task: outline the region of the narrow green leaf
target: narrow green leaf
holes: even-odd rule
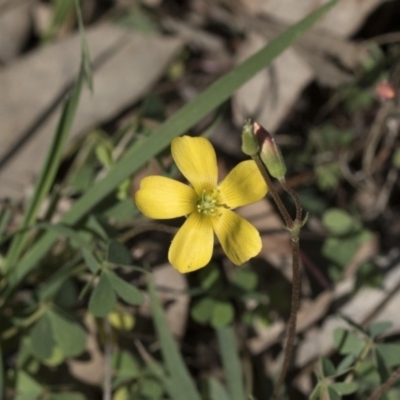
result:
[[[149,377],[149,378],[142,379],[140,383],[140,390],[141,394],[145,399],[149,399],[160,400],[162,399],[163,389],[163,388],[158,381],[153,378]]]
[[[266,67],[280,54],[297,40],[338,2],[334,0],[319,9],[272,40],[265,47],[221,78],[213,84],[193,101],[185,106],[154,131],[152,135],[135,143],[118,162],[106,177],[88,190],[62,218],[62,222],[69,225],[77,223],[103,199],[112,192],[122,181],[141,168],[145,163],[168,145],[174,137],[181,135],[225,101],[241,86],[261,70]],[[10,291],[14,288],[36,265],[58,238],[54,235],[48,232],[24,255],[10,277]]]
[[[389,321],[381,321],[383,322],[379,322],[373,323],[369,325],[367,330],[371,338],[375,338],[379,336],[389,329],[393,326],[393,323]]]
[[[179,386],[177,386],[175,381],[168,376],[160,363],[158,363],[153,359],[147,356],[144,361],[154,376],[156,376],[164,386],[164,388],[169,395],[171,399],[176,400],[186,400],[185,393],[184,394]]]
[[[86,82],[91,92],[93,92],[93,80],[90,55],[88,44],[86,38],[84,26],[83,21],[79,0],[75,0],[75,6],[77,15],[78,25],[80,35],[81,47],[81,70],[83,71]]]
[[[86,344],[86,334],[82,327],[81,327],[75,322],[71,321],[64,317],[53,311],[49,311],[48,315],[50,320],[51,325],[53,329],[54,334],[54,338],[56,342],[63,352],[65,356],[70,357],[76,356],[80,354],[85,350]]]
[[[67,279],[71,278],[73,269],[77,266],[81,259],[80,253],[78,253],[73,257],[60,268],[55,271],[44,283],[40,291],[37,292],[38,297],[40,302],[45,301],[56,295],[63,284]]]
[[[175,386],[175,390],[179,395],[179,399],[186,400],[202,400],[187,369],[180,353],[177,348],[176,344],[169,330],[165,316],[157,297],[153,281],[149,277],[148,288],[151,301],[151,305],[155,327],[160,341],[162,355],[168,372],[171,377],[173,386]]]
[[[206,291],[206,290],[210,290],[219,280],[221,274],[219,268],[216,263],[212,262],[208,265],[208,267],[203,269],[199,271],[200,280],[200,284],[202,288]]]
[[[45,31],[42,36],[42,43],[46,43],[51,40],[56,33],[57,30],[63,23],[70,14],[73,9],[74,5],[74,0],[53,0],[54,7],[53,5],[52,19],[48,27]]]
[[[335,346],[341,354],[352,354],[356,356],[360,354],[363,349],[365,345],[365,341],[353,333],[346,330],[342,328],[337,328],[334,332],[334,342]]]
[[[116,375],[131,379],[140,376],[140,368],[138,362],[134,358],[131,353],[125,350],[121,350],[123,351],[114,352],[111,359],[111,364],[114,371]]]
[[[335,375],[335,368],[333,364],[329,359],[325,357],[321,357],[320,361],[321,363],[321,369],[324,377],[330,377]]]
[[[208,392],[210,400],[231,400],[229,396],[229,395],[224,387],[218,380],[214,378],[210,378],[208,381]]]
[[[381,355],[382,359],[386,366],[390,368],[399,366],[400,364],[400,344],[388,343],[386,344],[377,344],[376,347],[376,351]]]
[[[141,292],[134,286],[126,282],[111,271],[107,271],[106,273],[109,280],[112,286],[116,292],[123,300],[132,305],[140,305],[143,301],[143,296]]]
[[[61,224],[55,224],[42,223],[35,225],[39,228],[44,228],[44,229],[57,232],[57,234],[65,236],[72,241],[72,243],[76,246],[82,251],[82,255],[87,265],[93,274],[96,274],[99,270],[100,267],[98,262],[92,251],[92,246],[84,238],[82,234],[71,228],[65,225]]]
[[[319,381],[316,386],[313,390],[309,398],[309,400],[320,400],[322,398],[321,395],[321,385]]]
[[[19,369],[17,373],[16,385],[16,389],[19,395],[29,395],[32,397],[23,397],[28,398],[35,400],[42,394],[44,388],[32,377],[22,369]]]
[[[339,364],[337,367],[336,372],[336,376],[340,376],[342,374],[347,372],[354,367],[353,366],[353,365],[356,359],[354,355],[352,354],[348,354]]]
[[[132,258],[130,253],[126,246],[122,243],[116,240],[110,240],[108,247],[108,250],[107,259],[110,263],[118,265],[128,265],[132,264]]]
[[[12,216],[11,210],[9,209],[5,206],[4,205],[2,209],[0,209],[0,242],[5,237],[4,233],[7,226]]]
[[[331,400],[341,400],[341,396],[330,386],[327,387],[327,391],[328,399]]]
[[[229,393],[231,400],[245,400],[246,398],[243,383],[243,378],[240,360],[238,354],[234,330],[230,325],[216,330],[217,336],[222,359],[222,363],[224,368],[226,381],[227,383]]]
[[[359,386],[357,382],[339,382],[337,383],[333,383],[329,386],[332,388],[340,395],[342,396],[351,394],[357,391]]]
[[[90,271],[94,274],[95,274],[99,271],[100,267],[100,266],[98,261],[91,251],[86,248],[83,248],[81,249],[83,257]]]
[[[115,292],[110,281],[105,273],[103,273],[100,278],[99,282],[93,291],[89,303],[89,310],[94,316],[99,317],[105,317],[109,313],[114,310],[117,300]]]
[[[31,344],[31,350],[34,355],[41,360],[49,358],[51,356],[54,343],[53,334],[52,328],[48,316],[47,311],[34,325],[30,332]]]

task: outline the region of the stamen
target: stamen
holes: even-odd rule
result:
[[[218,203],[218,199],[219,193],[218,189],[211,190],[207,190],[203,189],[203,191],[197,203],[197,211],[207,216],[215,216],[220,205]]]

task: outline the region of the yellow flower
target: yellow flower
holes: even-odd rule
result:
[[[215,232],[224,251],[234,264],[239,265],[258,254],[262,246],[260,235],[254,226],[230,209],[257,202],[267,194],[267,187],[255,163],[250,160],[239,163],[226,177],[221,183],[217,185],[218,173],[216,155],[211,143],[206,138],[183,136],[173,140],[171,144],[172,157],[185,178],[190,182],[190,186],[166,177],[158,176],[150,176],[143,179],[135,197],[136,204],[142,213],[151,218],[158,219],[166,219],[187,216],[186,220],[173,239],[168,254],[169,261],[180,273],[187,273],[203,267],[209,262],[212,256]]]

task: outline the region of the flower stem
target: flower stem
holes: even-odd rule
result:
[[[280,197],[274,185],[270,176],[259,155],[255,153],[252,157],[260,171],[267,185],[269,193],[270,193],[283,218],[288,229],[293,228],[294,222],[287,210]]]
[[[294,341],[296,333],[297,315],[299,305],[300,289],[301,284],[300,273],[300,251],[299,238],[292,237],[291,244],[292,242],[292,268],[293,272],[292,283],[291,309],[289,321],[283,365],[277,382],[275,386],[271,400],[277,400],[279,395],[280,390],[284,382],[289,367],[293,349]]]
[[[301,283],[300,274],[300,245],[299,241],[300,231],[305,221],[302,220],[302,209],[299,197],[296,192],[289,187],[284,179],[280,179],[280,183],[282,187],[293,199],[296,209],[296,217],[294,221],[282,201],[274,185],[270,176],[259,155],[255,153],[252,157],[259,169],[268,187],[269,191],[277,206],[286,224],[286,228],[290,231],[291,236],[292,256],[292,286],[291,307],[284,357],[283,365],[272,395],[271,400],[277,400],[282,386],[285,380],[290,363],[296,334],[297,314],[299,306],[300,288]]]
[[[296,210],[296,220],[301,220],[302,218],[302,208],[298,194],[292,189],[288,186],[286,181],[284,180],[286,179],[282,179],[281,178],[280,183],[282,187],[292,198],[295,204]]]

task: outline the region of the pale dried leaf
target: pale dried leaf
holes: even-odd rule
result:
[[[0,196],[20,196],[41,167],[57,122],[60,109],[53,110],[54,105],[75,77],[79,66],[80,54],[80,40],[78,34],[70,38],[38,50],[0,72],[0,129],[2,133],[0,147]],[[95,66],[93,95],[86,88],[83,92],[71,137],[94,126],[106,122],[144,95],[161,75],[182,46],[182,42],[178,39],[153,36],[144,36],[131,31],[107,25],[103,25],[88,30],[87,34],[91,56]]]
[[[86,348],[89,358],[85,360],[71,359],[67,360],[67,362],[71,375],[80,381],[92,385],[98,385],[102,384],[104,377],[104,356],[99,347],[97,339],[97,328],[96,321],[88,314],[85,319],[85,325],[88,331]]]
[[[308,64],[302,60],[295,50],[289,48],[272,63],[270,67],[262,71],[239,89],[233,98],[234,120],[238,126],[242,126],[245,120],[250,117],[255,119],[269,130],[273,131],[277,128],[293,105],[301,91],[310,83],[314,75],[312,70]],[[266,44],[266,40],[260,35],[254,33],[249,35],[241,47],[238,53],[238,63],[252,55]]]
[[[376,320],[389,320],[393,323],[392,332],[400,332],[400,321],[397,302],[398,296],[397,292],[393,298],[392,296],[400,284],[400,263],[394,268],[386,273],[383,283],[383,289],[364,287],[359,290],[355,296],[342,306],[338,313],[342,314],[361,324],[372,315],[376,314],[377,310],[379,310]],[[329,316],[324,322],[319,330],[310,331],[301,342],[298,347],[296,353],[296,366],[302,367],[321,355],[326,354],[333,347],[333,332],[338,327],[348,327],[345,321],[341,318],[337,316]],[[340,292],[341,296],[346,295],[342,290],[338,289],[334,291]],[[343,283],[350,281],[354,282],[354,278],[347,278]],[[347,292],[352,290],[351,284]]]
[[[169,264],[165,264],[154,269],[152,275],[157,289],[157,293],[163,304],[167,304],[167,306],[164,310],[169,328],[170,332],[176,337],[180,338],[184,335],[186,327],[189,305],[190,299],[186,292],[188,288],[187,282],[185,276],[180,273]]]
[[[376,8],[386,0],[340,0],[337,5],[316,24],[315,29],[321,28],[338,36],[347,37],[354,33],[361,25],[365,20],[365,18]],[[257,1],[252,0],[252,9],[282,21],[289,25],[294,24],[323,5],[327,3],[327,0],[304,0],[300,1],[296,0],[258,0],[258,7],[253,4]]]
[[[34,3],[33,1],[28,3],[20,2],[11,6],[11,4],[0,13],[0,66],[8,63],[18,55],[27,41],[30,31],[32,23],[31,22],[31,14]]]

